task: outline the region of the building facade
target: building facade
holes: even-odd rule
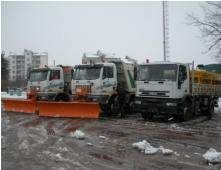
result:
[[[10,81],[23,80],[27,79],[28,74],[30,70],[31,69],[35,68],[48,66],[48,53],[44,52],[40,53],[36,53],[30,50],[26,50],[25,48],[24,53],[9,53],[8,59],[9,63],[9,79]]]

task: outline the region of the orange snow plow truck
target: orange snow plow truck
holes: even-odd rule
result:
[[[17,99],[1,98],[5,109],[8,111],[20,112],[34,114],[38,111],[39,116],[67,117],[73,117],[96,118],[99,116],[99,104],[94,102],[86,102],[86,93],[84,97],[83,95],[80,102],[77,98],[77,96],[74,100],[71,94],[72,92],[71,87],[71,83],[73,76],[73,67],[60,65],[55,67],[49,67],[31,70],[28,79],[28,87],[29,93],[27,93],[27,99]]]
[[[91,118],[98,118],[101,112],[105,113],[105,115],[118,114],[121,108],[119,104],[119,89],[123,90],[125,97],[125,112],[127,113],[132,112],[135,95],[134,71],[136,67],[136,60],[129,57],[126,58],[127,61],[99,52],[95,54],[87,56],[83,56],[82,64],[77,65],[73,68],[69,66],[61,66],[36,69],[31,70],[28,79],[28,88],[30,92],[25,100],[13,99],[2,99],[4,106],[7,111],[30,113],[34,114],[38,109],[38,115],[41,116],[66,117]]]

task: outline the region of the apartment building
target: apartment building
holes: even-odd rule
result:
[[[47,52],[37,53],[30,50],[26,50],[25,48],[24,53],[9,53],[8,59],[9,63],[9,79],[10,81],[21,80],[27,79],[27,77],[29,70],[34,68],[43,67],[46,65],[48,65],[48,54]]]

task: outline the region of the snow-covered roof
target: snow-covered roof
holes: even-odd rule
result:
[[[103,55],[108,58],[109,57],[113,57],[117,54],[113,53],[108,53],[101,50],[96,51],[98,52],[86,52],[85,51],[84,56],[89,57],[98,57]]]
[[[34,52],[33,55],[42,55],[40,56],[44,55],[48,55],[48,53],[46,52],[40,52],[38,53]]]
[[[14,56],[12,55],[16,56],[20,55],[24,56],[24,53],[20,52],[9,52],[9,56]]]
[[[24,52],[9,52],[9,56],[23,56],[26,54],[24,53],[30,52],[34,55],[40,55],[40,56],[44,55],[48,55],[48,53],[46,52],[34,52],[31,50],[29,50],[25,49]]]

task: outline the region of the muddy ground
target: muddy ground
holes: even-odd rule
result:
[[[3,170],[40,170],[91,169],[101,170],[115,169],[135,169],[139,170],[162,169],[186,169],[190,170],[217,169],[221,169],[221,164],[208,165],[202,155],[206,153],[209,148],[213,148],[220,152],[221,150],[221,109],[217,110],[215,114],[210,118],[204,116],[196,117],[189,121],[181,123],[171,120],[156,118],[152,121],[144,121],[140,115],[132,115],[124,119],[117,117],[94,119],[55,118],[43,117],[39,117],[36,115],[17,113],[3,111],[2,106],[1,123],[1,129],[2,133],[1,140],[1,165]],[[153,155],[147,155],[132,147],[133,143],[138,142],[143,140],[148,141],[152,146],[157,147],[163,146],[165,148],[173,150],[175,152],[167,156],[161,153],[157,153]],[[85,133],[85,139],[80,140],[73,137],[73,133],[78,129]]]

